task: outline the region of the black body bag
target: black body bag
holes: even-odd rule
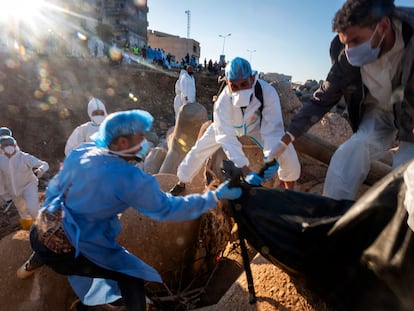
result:
[[[336,222],[352,205],[353,201],[338,201],[314,194],[283,189],[255,187],[244,184],[243,196],[238,200],[234,202],[234,218],[249,243],[268,260],[292,274],[298,275],[312,273],[321,256],[328,253],[328,248],[327,234]]]
[[[403,180],[403,175],[409,163],[390,173],[378,182],[357,201],[335,200],[320,195],[290,190],[251,186],[236,177],[230,182],[243,187],[243,197],[232,202],[233,216],[246,240],[262,255],[271,262],[296,278],[306,282],[313,290],[318,291],[339,310],[414,310],[414,244],[413,233],[407,224],[407,213],[403,204],[406,187]]]

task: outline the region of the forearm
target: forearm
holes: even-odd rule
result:
[[[293,118],[291,122],[287,128],[287,132],[291,133],[296,139],[305,133],[315,124],[320,121],[325,114],[330,111],[330,107],[319,106],[308,101],[301,109]]]

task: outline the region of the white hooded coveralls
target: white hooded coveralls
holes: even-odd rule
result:
[[[196,99],[196,92],[195,79],[193,75],[189,75],[187,71],[183,70],[181,74],[180,72],[180,77],[178,83],[178,88],[180,91],[180,100],[179,104],[175,105],[174,106],[175,113],[177,118],[180,108],[185,105],[189,103],[195,103]]]
[[[180,72],[179,76],[175,83],[175,94],[176,94],[174,98],[174,105],[175,119],[177,119],[179,111],[179,109],[181,106],[181,91],[180,80],[182,76],[182,75],[186,73],[186,70],[184,69],[183,68]]]
[[[41,160],[34,156],[22,151],[18,148],[16,148],[16,153],[10,158],[3,154],[0,157],[0,173],[5,186],[4,189],[13,201],[17,209],[21,219],[35,219],[39,208],[38,187],[38,179],[50,168],[47,162]],[[33,169],[38,169],[37,176],[33,173]],[[5,194],[0,194],[0,196]]]
[[[89,121],[76,127],[69,137],[66,143],[65,150],[65,156],[67,156],[73,149],[77,147],[81,144],[85,142],[92,142],[90,136],[99,130],[99,124],[93,123],[92,118],[92,112],[96,110],[104,110],[104,116],[106,116],[107,112],[104,104],[100,100],[93,98],[89,101],[87,110],[89,118],[92,119]]]
[[[233,105],[231,92],[227,85],[219,96],[215,104],[214,115],[214,122],[209,126],[204,134],[196,143],[180,164],[177,171],[180,182],[189,183],[202,167],[207,159],[217,150],[222,147],[228,159],[234,162],[237,167],[241,168],[249,165],[249,161],[242,149],[242,144],[237,138],[243,136],[248,136],[265,152],[269,152],[280,140],[285,133],[279,97],[274,87],[262,80],[256,80],[256,83],[260,83],[262,89],[264,102],[261,119],[259,109],[261,105],[260,101],[254,96],[243,112],[241,108]],[[286,181],[296,181],[300,176],[300,164],[295,149],[291,143],[278,160],[280,166],[278,172],[279,180]]]

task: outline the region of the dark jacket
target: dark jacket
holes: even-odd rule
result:
[[[366,93],[366,89],[363,85],[360,72],[360,67],[355,67],[349,64],[344,51],[344,45],[340,43],[337,35],[331,42],[330,50],[332,65],[326,79],[320,87],[315,92],[309,102],[305,103],[301,110],[295,115],[287,129],[293,136],[298,137],[307,131],[311,126],[319,121],[328,112],[334,107],[343,95],[347,105],[350,125],[355,133],[357,131],[364,112],[364,108],[363,104]],[[413,65],[414,57],[414,8],[409,8],[397,7],[394,13],[394,17],[401,20],[403,37],[406,51],[402,60],[403,63],[401,75],[396,84],[392,86],[394,90],[401,86],[405,87],[405,93],[404,100],[400,101],[394,100],[394,108],[396,125],[399,130],[399,140],[414,142],[414,85],[414,69]]]

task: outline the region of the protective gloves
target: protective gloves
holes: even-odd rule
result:
[[[261,177],[255,172],[251,172],[246,175],[245,180],[248,184],[255,186],[258,186],[265,181],[265,179]]]
[[[43,175],[44,174],[43,170],[42,170],[39,168],[38,168],[34,170],[34,175],[35,173],[36,177],[40,179]]]
[[[277,172],[279,168],[279,164],[276,160],[275,164],[271,165],[265,170],[263,175],[265,180],[268,180],[272,178]]]
[[[227,199],[228,200],[234,200],[239,198],[242,194],[242,192],[241,188],[236,187],[232,188],[229,188],[229,183],[230,182],[226,181],[220,185],[219,186],[214,192],[216,196],[219,200]]]
[[[279,141],[274,148],[271,149],[269,153],[265,156],[264,161],[266,162],[270,162],[275,159],[277,160],[283,152],[287,149],[287,145],[282,141]]]

